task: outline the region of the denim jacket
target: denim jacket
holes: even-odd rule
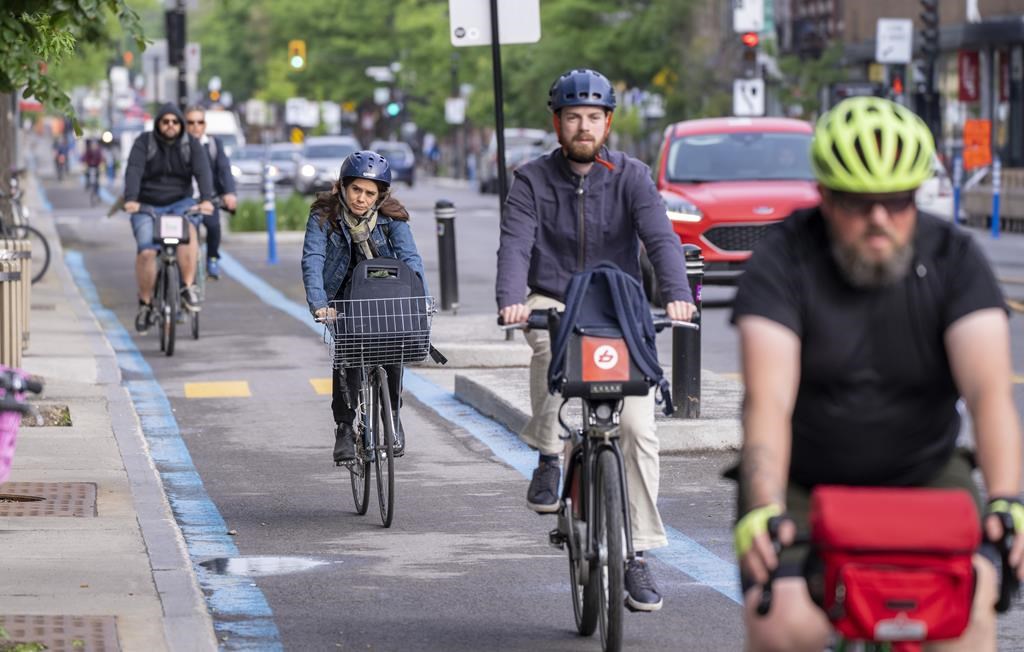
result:
[[[301,264],[307,303],[311,313],[328,305],[329,301],[333,300],[346,281],[352,253],[351,238],[347,228],[327,234],[327,227],[322,227],[316,214],[311,212],[306,227]],[[408,222],[392,219],[379,213],[376,225],[370,236],[380,257],[394,257],[404,262],[423,279],[425,293],[429,295],[422,261],[415,244]]]

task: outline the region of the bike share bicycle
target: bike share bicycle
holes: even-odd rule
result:
[[[196,205],[180,215],[168,214],[157,216],[152,207],[144,205],[138,211],[153,217],[155,225],[153,241],[161,247],[157,257],[157,274],[148,326],[155,322],[159,329],[160,349],[168,356],[172,356],[175,350],[177,324],[179,314],[183,311],[181,297],[181,276],[177,256],[177,246],[189,243],[189,216],[200,214]],[[198,338],[198,318],[193,325],[194,337]]]
[[[359,368],[359,389],[355,412],[355,460],[340,464],[348,469],[357,514],[364,515],[368,509],[372,466],[375,472],[379,508],[383,526],[390,527],[394,516],[394,459],[404,454],[405,442],[396,437],[400,416],[400,405],[392,405],[385,365],[403,365],[424,361],[429,354],[442,365],[446,360],[430,346],[430,327],[437,307],[432,296],[406,296],[387,298],[359,298],[330,301],[324,338],[329,344],[334,368],[339,369]],[[352,276],[376,284],[385,285],[411,271],[399,261],[386,258],[375,258],[358,263]]]
[[[23,192],[20,185],[20,177],[25,173],[25,169],[12,169],[7,193],[0,190],[0,200],[6,201],[10,204],[13,223],[5,224],[4,220],[0,219],[0,238],[6,237],[16,239],[27,240],[31,241],[32,263],[32,274],[31,283],[35,284],[44,276],[50,264],[51,254],[49,244],[45,236],[29,223],[30,217],[29,209],[22,202]]]
[[[40,393],[43,388],[42,382],[20,370],[0,365],[0,484],[6,481],[12,465],[19,426],[24,415],[35,414],[38,420],[38,413],[33,406],[25,401],[27,393]]]
[[[563,400],[559,413],[559,422],[564,430],[568,448],[557,527],[548,533],[551,545],[568,552],[573,609],[577,630],[582,636],[591,636],[599,626],[603,650],[613,652],[621,649],[625,600],[624,576],[626,563],[635,559],[623,454],[619,445],[619,418],[625,396],[646,396],[651,389],[650,381],[631,359],[629,347],[622,331],[606,327],[594,328],[575,325],[569,340],[560,391]],[[564,314],[554,309],[532,311],[526,323],[501,326],[507,330],[547,329],[554,336],[559,330]],[[582,426],[570,426],[562,414],[572,398],[582,399]],[[675,321],[659,314],[652,319],[656,332],[671,326],[699,329],[696,323]]]

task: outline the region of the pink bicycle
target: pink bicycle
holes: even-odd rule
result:
[[[5,482],[9,474],[13,459],[18,430],[23,416],[27,414],[38,414],[33,407],[24,400],[28,392],[39,394],[42,390],[42,383],[19,370],[0,365],[0,483]]]

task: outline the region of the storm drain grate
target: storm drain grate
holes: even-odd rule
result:
[[[96,501],[97,487],[95,483],[78,483],[11,482],[0,485],[0,517],[37,516],[68,516],[77,517],[96,516]]]
[[[6,649],[4,644],[38,644],[45,647],[31,647],[49,652],[103,652],[120,650],[117,633],[115,616],[24,615],[0,615],[0,624],[6,636],[0,638],[0,649]]]

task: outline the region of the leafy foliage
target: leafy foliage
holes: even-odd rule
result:
[[[68,115],[73,113],[64,85],[68,81],[59,76],[47,74],[49,65],[65,62],[75,53],[81,44],[102,42],[108,35],[108,17],[113,14],[141,49],[144,45],[138,14],[128,6],[126,0],[11,0],[4,3],[6,12],[0,15],[0,93],[23,91],[23,97],[33,96],[53,110]]]

